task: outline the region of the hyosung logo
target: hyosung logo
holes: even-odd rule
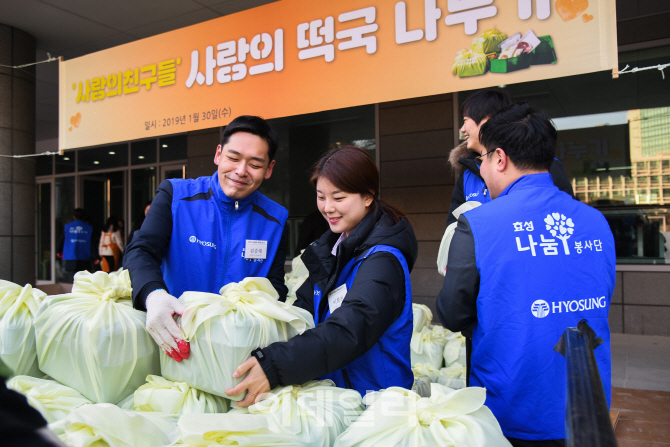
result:
[[[536,300],[531,307],[531,311],[534,316],[538,318],[543,318],[547,316],[550,312],[549,304],[543,300]]]
[[[190,236],[189,241],[192,243],[197,243],[205,247],[210,247],[216,249],[216,245],[214,243],[210,242],[203,241],[199,240],[196,236]]]

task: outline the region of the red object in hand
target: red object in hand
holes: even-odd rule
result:
[[[189,358],[190,354],[190,343],[182,340],[178,340],[177,343],[180,351],[179,355],[180,354],[183,360]]]

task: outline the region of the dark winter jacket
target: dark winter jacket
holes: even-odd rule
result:
[[[450,151],[449,161],[455,180],[455,182],[449,214],[447,218],[447,226],[457,221],[452,212],[465,202],[464,183],[464,171],[467,169],[481,179],[479,167],[475,162],[475,159],[479,154],[467,148],[466,142],[464,142]],[[552,164],[549,171],[552,176],[555,185],[561,190],[569,194],[574,198],[574,194],[573,189],[563,166],[559,161],[555,159]]]
[[[304,383],[344,367],[365,353],[374,346],[403,311],[405,300],[412,297],[405,297],[405,277],[401,264],[392,253],[380,252],[371,255],[362,262],[354,281],[339,309],[317,327],[287,341],[272,344],[255,354],[261,365],[272,387]],[[314,314],[314,286],[316,282],[325,297],[332,291],[342,268],[354,257],[377,245],[389,245],[401,251],[407,262],[410,272],[417,258],[418,244],[411,225],[404,217],[396,224],[388,214],[379,211],[368,214],[338,247],[337,258],[330,253],[340,235],[329,230],[319,239],[307,247],[301,258],[309,272],[309,277],[297,292],[296,305]],[[323,299],[318,313],[322,314],[329,301]]]

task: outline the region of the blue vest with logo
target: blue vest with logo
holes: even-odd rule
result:
[[[389,252],[396,256],[402,266],[405,278],[405,302],[402,314],[387,330],[380,339],[369,351],[346,366],[322,377],[318,380],[330,379],[339,387],[357,390],[363,396],[369,391],[376,391],[393,386],[411,388],[414,379],[411,368],[410,351],[410,344],[412,332],[412,317],[411,283],[408,265],[402,253],[394,247],[383,245],[378,245],[373,247],[361,256],[355,257],[346,264],[340,273],[335,288],[345,284],[348,291],[352,286],[357,272],[361,264],[366,258],[374,253],[384,251]],[[329,298],[324,296],[319,288],[315,283],[314,294],[314,313],[315,325],[325,321],[331,314],[328,304],[323,313],[319,315],[320,302]]]
[[[86,261],[91,259],[91,248],[92,226],[84,221],[76,220],[69,223],[64,226],[65,237],[63,251],[63,260],[79,260]]]
[[[611,403],[611,362],[608,314],[615,283],[615,255],[613,235],[606,220],[600,212],[574,199],[554,186],[551,175],[547,173],[522,176],[486,206],[467,211],[464,215],[471,227],[475,245],[476,265],[480,275],[480,286],[477,301],[477,321],[473,327],[470,385],[485,387],[487,391],[486,404],[498,419],[505,436],[528,440],[564,439],[565,434],[566,360],[553,349],[567,327],[576,327],[583,318],[605,342],[594,350],[607,401]]]
[[[484,181],[470,170],[466,169],[463,174],[463,189],[465,201],[476,201],[484,204],[491,201],[490,195]]]
[[[218,171],[211,176],[194,179],[172,179],[173,192],[172,209],[173,228],[169,247],[161,266],[164,280],[171,294],[178,297],[185,291],[195,291],[218,293],[220,288],[231,282],[238,282],[247,277],[267,277],[280,242],[289,211],[256,191],[244,199],[236,200],[228,198],[222,191],[218,178]],[[245,257],[246,240],[267,241],[266,259],[253,259]]]

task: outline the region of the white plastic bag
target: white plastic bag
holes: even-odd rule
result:
[[[94,402],[116,403],[132,393],[145,382],[147,375],[160,373],[158,353],[159,349],[145,328],[145,313],[132,308],[131,297],[132,290],[127,269],[111,273],[100,272],[92,273],[84,271],[76,273],[71,293],[47,297],[41,305],[34,322],[38,357],[40,369],[56,380],[75,389]]]
[[[413,374],[416,379],[422,378],[426,378],[432,383],[437,383],[440,377],[440,370],[436,368],[431,364],[415,364],[412,368]]]
[[[421,397],[430,397],[430,387],[432,383],[428,377],[415,377],[414,383],[411,390],[416,393]]]
[[[310,381],[301,386],[293,386],[279,387],[264,395],[264,399],[248,408],[248,413],[262,415],[268,419],[268,428],[275,433],[298,435],[306,447],[330,447],[338,436],[361,415],[364,410],[362,403],[361,395],[356,391],[336,387],[332,380]],[[241,409],[232,409],[231,413],[245,412]]]
[[[437,383],[453,389],[461,389],[466,387],[466,367],[458,362],[454,362],[451,366],[440,369],[439,376]]]
[[[443,354],[445,362],[445,366],[448,367],[455,363],[459,363],[462,365],[466,365],[466,354],[465,337],[459,332],[448,332],[446,336],[447,343],[444,348]]]
[[[59,437],[64,442],[72,447],[163,447],[172,445],[179,440],[179,432],[177,426],[178,416],[159,413],[125,411],[112,404],[94,404],[82,406],[74,410],[64,419],[49,426]]]
[[[431,384],[431,398],[421,398],[418,394],[402,388],[394,387],[381,391],[367,394],[364,401],[368,408],[335,442],[334,447],[362,447],[385,446],[408,447],[441,446],[466,446],[471,447],[510,446],[492,412],[485,406],[486,392],[483,388],[472,387],[455,391],[438,384]]]
[[[197,292],[185,292],[179,299],[186,308],[181,320],[181,328],[186,340],[190,342],[190,359],[177,363],[162,351],[160,356],[162,376],[172,381],[185,382],[190,386],[216,395],[238,401],[243,399],[244,395],[229,397],[224,390],[232,388],[244,379],[232,377],[236,368],[249,358],[252,350],[265,347],[274,342],[285,341],[315,326],[310,312],[278,301],[278,295],[269,280],[265,278],[247,278],[239,283],[231,283],[223,287],[220,294]]]
[[[454,222],[448,226],[442,238],[438,253],[437,262],[437,268],[439,273],[443,276],[445,276],[447,267],[449,248],[458,222]],[[461,214],[477,207],[481,205],[481,203],[476,201],[467,201],[454,210],[453,213],[457,221]]]
[[[430,363],[434,368],[438,369],[442,367],[443,359],[443,350],[446,343],[446,331],[439,326],[433,326],[432,328],[424,327],[421,332],[413,332],[410,344],[411,365]]]
[[[309,276],[309,272],[305,266],[301,259],[301,254],[292,259],[292,271],[285,274],[285,284],[288,289],[286,303],[292,305],[296,299],[296,293]]]
[[[268,427],[269,421],[265,416],[239,413],[229,413],[225,414],[188,414],[181,417],[178,424],[182,445],[195,446],[214,446],[219,445],[243,447],[304,447],[303,443],[298,436],[290,434],[283,434],[272,432]]]
[[[26,396],[28,402],[33,408],[37,409],[48,423],[52,423],[64,419],[74,409],[86,404],[93,403],[77,391],[53,380],[41,379],[28,376],[15,376],[7,382],[7,387],[16,391]]]
[[[414,303],[412,304],[413,316],[413,332],[421,332],[424,327],[430,326],[433,318],[432,312],[428,306]]]
[[[23,287],[8,281],[0,280],[0,359],[12,370],[15,375],[27,375],[37,377],[44,376],[38,366],[33,321],[39,307],[46,294],[40,290],[32,288],[29,284]]]
[[[185,382],[172,382],[160,376],[151,375],[146,378],[147,383],[139,387],[128,404],[118,406],[122,408],[127,408],[135,411],[156,412],[170,414],[213,413],[226,413],[229,409],[229,402],[225,399],[188,386]]]

